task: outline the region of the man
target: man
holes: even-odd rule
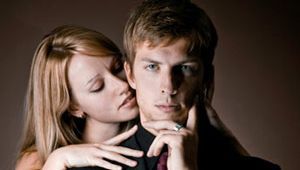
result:
[[[217,33],[211,21],[204,11],[188,0],[149,0],[144,2],[133,11],[125,27],[124,38],[124,46],[127,56],[125,67],[126,74],[130,85],[135,90],[140,113],[139,131],[121,145],[142,150],[146,153],[143,158],[137,159],[139,165],[133,169],[158,169],[164,152],[168,153],[167,165],[168,169],[279,169],[278,166],[258,158],[245,156],[231,143],[236,141],[225,133],[210,125],[205,109],[205,105],[209,105],[212,98],[213,78],[214,71],[212,62],[217,41]],[[196,100],[198,121],[188,121],[189,117],[194,117],[192,107]]]
[[[211,115],[215,115],[210,105],[212,98],[214,69],[212,64],[217,41],[217,33],[211,21],[204,11],[188,0],[146,0],[132,12],[125,27],[124,38],[124,46],[127,57],[124,65],[128,81],[131,87],[136,90],[136,96],[140,113],[139,127],[138,131],[121,145],[144,151],[145,155],[141,158],[130,158],[139,162],[135,168],[123,167],[125,169],[152,170],[158,169],[181,170],[185,169],[194,170],[198,169],[205,170],[216,170],[225,169],[238,170],[257,169],[276,170],[281,168],[273,164],[258,158],[249,157],[236,140],[232,137],[214,116],[211,120]],[[96,168],[82,168],[86,169],[98,169]]]

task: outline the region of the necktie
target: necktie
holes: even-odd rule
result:
[[[163,152],[160,157],[157,165],[157,170],[167,170],[167,164],[168,152]]]

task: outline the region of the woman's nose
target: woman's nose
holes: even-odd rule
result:
[[[128,81],[125,81],[122,79],[114,75],[111,75],[112,81],[111,86],[114,86],[112,87],[116,89],[113,90],[116,90],[118,95],[121,95],[125,93],[126,94],[129,90],[129,86],[127,82]]]

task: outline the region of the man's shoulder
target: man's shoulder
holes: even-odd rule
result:
[[[249,156],[240,156],[235,158],[225,159],[220,161],[219,164],[214,164],[212,162],[208,164],[208,167],[212,167],[209,164],[213,164],[212,165],[214,168],[209,168],[212,169],[222,169],[241,170],[278,170],[282,169],[277,165],[271,162],[260,158]]]
[[[277,165],[271,162],[257,157],[247,156],[244,156],[240,157],[239,161],[238,161],[240,165],[237,166],[247,166],[244,168],[251,170],[280,170],[281,168]]]

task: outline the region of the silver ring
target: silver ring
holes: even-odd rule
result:
[[[177,123],[174,127],[173,130],[177,132],[181,130],[180,129],[184,128],[184,126],[180,124]]]

